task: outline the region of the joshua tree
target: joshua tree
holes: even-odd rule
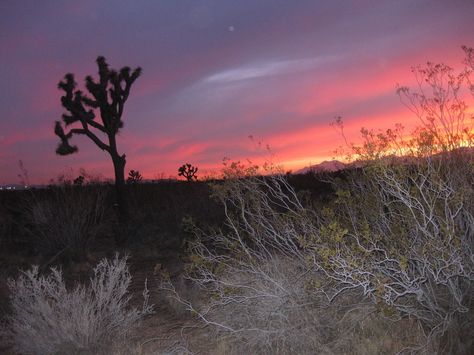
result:
[[[19,167],[21,172],[18,176],[20,180],[20,184],[25,186],[29,186],[30,185],[29,181],[29,177],[28,170],[26,169],[22,160],[19,160],[18,163],[19,163]]]
[[[142,176],[139,171],[131,170],[130,171],[127,179],[127,183],[130,183],[134,184],[138,183],[142,181]]]
[[[85,180],[84,176],[80,175],[78,177],[74,179],[73,184],[76,186],[81,186],[83,185]]]
[[[196,174],[198,170],[198,168],[191,165],[192,164],[187,163],[183,165],[178,169],[178,176],[182,176],[186,178],[187,180],[188,181],[197,180],[197,176]]]
[[[131,86],[141,73],[141,67],[132,70],[128,67],[124,67],[118,71],[110,69],[104,57],[98,56],[97,61],[99,78],[97,82],[90,76],[85,77],[85,84],[87,91],[93,96],[87,96],[81,91],[76,89],[76,83],[74,79],[74,75],[70,73],[65,75],[64,80],[59,82],[58,88],[65,92],[60,101],[67,112],[62,115],[62,119],[66,127],[78,122],[78,127],[65,132],[61,123],[56,120],[55,133],[61,140],[56,150],[58,155],[68,155],[78,151],[78,147],[70,145],[69,140],[74,135],[85,135],[89,138],[101,149],[107,152],[111,157],[114,167],[117,202],[122,217],[126,213],[123,198],[124,172],[126,161],[125,154],[120,155],[117,150],[116,135],[123,126],[122,116],[125,102],[128,98]],[[106,141],[101,140],[95,132],[106,136]],[[96,120],[96,113],[99,113],[100,120]]]

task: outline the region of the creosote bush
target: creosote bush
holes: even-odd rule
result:
[[[188,243],[189,254],[185,278],[201,291],[202,299],[189,299],[164,271],[160,288],[170,293],[176,301],[203,323],[213,328],[228,346],[227,353],[344,353],[366,341],[358,335],[363,323],[369,340],[376,344],[378,351],[394,352],[406,345],[415,344],[415,340],[407,333],[418,334],[416,326],[410,325],[404,328],[405,333],[392,327],[392,332],[401,338],[398,342],[384,344],[377,337],[369,338],[374,334],[378,334],[375,328],[383,324],[387,330],[392,326],[382,313],[378,311],[377,306],[356,289],[349,289],[336,299],[328,297],[330,281],[314,264],[315,252],[304,242],[318,238],[320,226],[318,212],[304,207],[299,201],[295,192],[281,173],[266,177],[250,175],[258,170],[254,165],[243,169],[242,163],[227,164],[224,174],[229,177],[222,183],[214,186],[214,194],[223,204],[226,216],[226,222],[222,229],[210,231],[192,227],[196,238]]]
[[[474,299],[472,295],[474,284],[474,208],[473,201],[474,164],[473,123],[468,114],[468,101],[473,87],[469,85],[472,68],[467,68],[457,75],[452,68],[442,64],[429,63],[425,66],[412,69],[419,84],[416,91],[400,86],[397,91],[402,101],[419,119],[419,128],[405,136],[401,124],[382,133],[361,129],[363,143],[359,145],[350,144],[350,155],[362,168],[346,174],[346,180],[333,180],[336,198],[333,204],[321,212],[322,223],[316,240],[306,241],[308,247],[314,251],[314,265],[325,273],[334,286],[330,288],[330,298],[352,288],[361,289],[385,314],[397,318],[409,317],[417,320],[423,328],[425,341],[416,350],[428,351],[428,345],[449,353],[463,353],[473,344],[465,334],[472,325]],[[337,121],[338,126],[342,129],[342,121]]]
[[[12,343],[16,351],[23,354],[90,353],[102,351],[116,342],[127,337],[130,331],[139,325],[141,319],[152,312],[152,306],[148,304],[148,291],[145,285],[143,293],[144,301],[141,309],[133,308],[129,305],[131,297],[128,292],[131,279],[125,257],[119,258],[117,254],[113,260],[103,259],[94,269],[94,273],[89,285],[77,285],[72,289],[67,289],[60,270],[52,268],[50,275],[40,275],[37,267],[22,272],[18,278],[9,280],[8,285],[10,289],[12,313],[7,320],[6,339]]]

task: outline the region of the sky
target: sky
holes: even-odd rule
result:
[[[66,73],[73,73],[81,88],[86,75],[97,76],[96,57],[103,54],[112,68],[141,67],[143,71],[133,86],[123,114],[124,127],[118,137],[119,152],[127,155],[126,171],[139,170],[146,179],[176,176],[178,167],[187,162],[199,167],[201,176],[219,170],[223,159],[260,162],[268,158],[292,171],[333,157],[335,149],[343,143],[341,136],[330,124],[336,116],[343,116],[348,137],[356,137],[361,126],[382,130],[399,122],[408,127],[416,123],[416,118],[401,104],[396,92],[396,84],[413,85],[414,80],[410,67],[430,61],[447,63],[455,67],[463,60],[462,45],[474,46],[474,1],[470,0],[311,0],[238,0],[140,0],[130,1],[92,0],[72,1],[2,0],[0,6],[0,184],[20,182],[20,159],[32,183],[45,183],[63,173],[76,174],[82,167],[91,174],[113,177],[111,158],[85,137],[74,137],[70,143],[78,146],[80,152],[66,157],[54,154],[59,139],[53,133],[54,122],[63,114],[57,85]]]

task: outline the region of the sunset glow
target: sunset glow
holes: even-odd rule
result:
[[[413,0],[395,1],[258,1],[138,1],[120,2],[91,0],[76,2],[42,1],[1,2],[0,7],[0,88],[0,184],[19,183],[19,159],[23,162],[32,183],[45,183],[66,170],[84,168],[91,173],[111,178],[113,170],[109,157],[85,137],[74,137],[71,142],[79,147],[79,153],[67,156],[56,156],[55,151],[58,141],[53,131],[54,121],[59,120],[63,112],[57,83],[70,71],[81,86],[86,75],[97,76],[96,57],[103,54],[113,68],[141,66],[144,72],[132,88],[123,117],[125,124],[119,135],[119,152],[127,155],[126,171],[138,169],[146,180],[161,176],[176,176],[178,167],[187,162],[199,167],[201,171],[219,171],[223,157],[242,161],[249,159],[258,164],[270,158],[292,171],[335,157],[334,152],[344,141],[331,124],[336,116],[343,116],[347,137],[356,141],[361,127],[385,129],[401,122],[409,132],[418,119],[402,105],[396,93],[396,84],[411,86],[415,83],[410,67],[430,61],[443,62],[456,68],[461,68],[463,56],[461,45],[474,46],[474,3],[470,1]]]

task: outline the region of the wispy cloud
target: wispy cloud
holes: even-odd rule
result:
[[[203,81],[216,83],[219,82],[232,82],[252,79],[273,76],[288,74],[306,71],[314,69],[322,64],[335,59],[336,58],[327,56],[325,57],[309,58],[292,60],[272,61],[265,63],[252,64],[219,72],[208,77]]]

